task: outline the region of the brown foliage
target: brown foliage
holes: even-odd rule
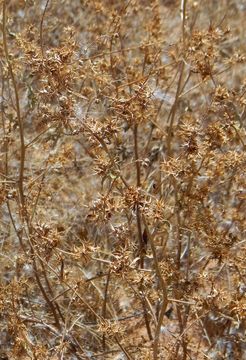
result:
[[[1,359],[222,359],[245,359],[246,266],[245,205],[246,126],[245,73],[245,6],[242,1],[160,1],[156,0],[34,1],[1,0],[1,26],[0,51],[1,55],[0,202],[0,275],[0,335]]]

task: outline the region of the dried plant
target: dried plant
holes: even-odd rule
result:
[[[246,130],[245,14],[246,8],[242,0],[203,1],[117,0],[33,1],[1,0],[1,54],[0,201],[1,255],[0,270],[0,339],[0,359],[154,359],[212,359],[245,359],[246,307],[246,235],[245,231],[246,195]]]

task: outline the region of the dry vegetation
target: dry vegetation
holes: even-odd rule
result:
[[[0,359],[94,359],[152,359],[183,360],[187,359],[236,360],[246,359],[245,333],[246,329],[246,233],[245,229],[246,193],[245,167],[246,163],[246,110],[245,27],[246,5],[244,0],[199,1],[125,0],[1,0],[0,75],[1,81],[0,100],[1,112],[0,147]]]

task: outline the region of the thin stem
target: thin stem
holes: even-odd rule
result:
[[[177,88],[174,103],[169,114],[168,121],[170,118],[170,124],[168,129],[167,142],[167,156],[171,156],[172,154],[171,143],[173,135],[173,129],[175,116],[178,108],[179,100],[179,96],[182,88],[182,84],[184,69],[185,65],[184,61],[181,61],[180,68],[180,73]]]
[[[108,293],[110,278],[110,272],[109,270],[107,277],[105,289],[104,294],[104,299],[102,309],[102,316],[104,320],[106,318],[106,314],[107,304]],[[103,334],[103,339],[102,343],[103,347],[103,351],[105,352],[106,344],[105,334]]]
[[[115,336],[115,340],[118,345],[122,351],[125,355],[128,360],[133,360],[129,353],[127,351],[120,342],[117,336]]]
[[[45,16],[49,3],[50,0],[47,0],[45,6],[44,11],[43,11],[41,20],[40,25],[40,43],[42,55],[43,59],[45,54],[44,52],[43,35],[43,25]]]
[[[139,159],[138,148],[138,124],[135,124],[134,129],[134,149],[135,155],[136,175],[136,185],[138,189],[141,187],[141,171]],[[140,211],[139,203],[137,203],[136,206],[136,212],[137,224],[139,243],[139,248],[140,264],[140,268],[144,268],[144,260],[143,256],[144,248],[142,233],[142,229]]]
[[[151,234],[146,220],[144,215],[142,215],[142,217],[144,224],[147,236],[150,243],[151,248],[153,256],[154,263],[156,274],[158,278],[162,292],[162,304],[158,319],[155,335],[153,346],[153,354],[154,360],[158,359],[159,344],[159,340],[162,322],[167,308],[168,302],[167,289],[167,285],[161,273],[158,261],[155,244],[154,245],[154,240],[152,234]]]
[[[25,155],[25,148],[24,131],[23,122],[21,117],[20,104],[18,90],[9,54],[7,39],[6,32],[6,23],[7,19],[6,10],[6,0],[4,0],[3,3],[3,44],[5,56],[7,62],[8,68],[13,85],[15,97],[16,109],[17,120],[19,128],[20,144],[20,154],[19,177],[19,182],[18,182],[22,212],[22,216],[25,212],[25,208],[24,185],[24,177]]]
[[[139,245],[140,269],[144,269],[144,247],[142,227],[141,220],[141,216],[139,203],[137,203],[136,206],[137,229],[138,231]],[[139,160],[138,145],[138,124],[135,124],[133,129],[134,141],[135,164],[136,166],[136,183],[138,190],[141,186],[141,169]],[[144,318],[147,332],[150,340],[152,340],[152,337],[150,325],[148,317],[148,313],[147,309],[146,300],[143,295],[141,299],[142,304],[144,313]],[[140,288],[143,294],[143,281],[141,280]]]
[[[185,39],[185,26],[186,14],[186,10],[187,0],[181,0],[181,7],[180,9],[181,13],[182,27],[182,31],[183,43]]]
[[[137,182],[137,187],[140,187],[141,185],[141,171],[139,159],[138,148],[138,124],[135,124],[134,129],[134,144],[135,160],[136,164]]]

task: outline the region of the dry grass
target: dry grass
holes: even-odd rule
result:
[[[1,54],[0,203],[0,275],[0,337],[1,359],[98,359],[245,360],[246,254],[245,212],[246,188],[245,165],[246,117],[245,24],[246,6],[243,0],[200,1],[134,0],[57,1],[53,0],[1,0]]]

